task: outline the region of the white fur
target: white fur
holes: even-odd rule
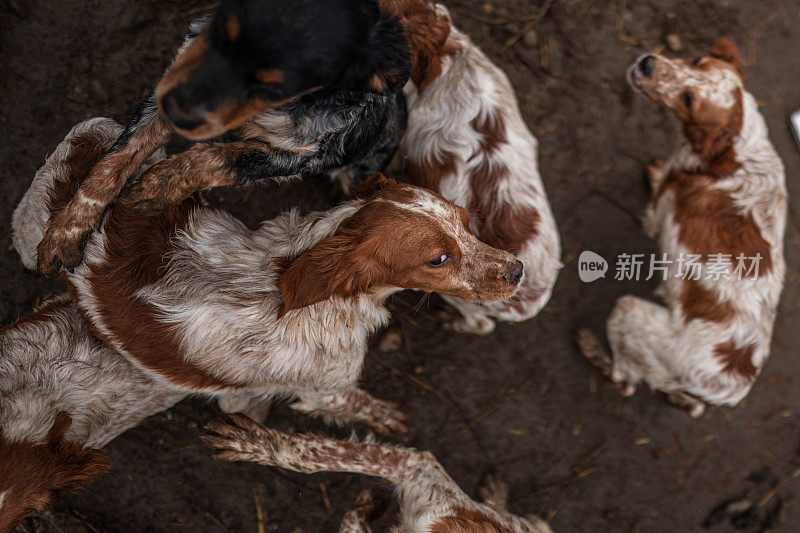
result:
[[[538,233],[524,245],[517,257],[524,263],[524,275],[518,292],[522,307],[510,308],[507,302],[475,304],[451,297],[444,297],[464,315],[464,321],[456,328],[477,333],[487,333],[495,327],[491,317],[512,321],[526,320],[536,315],[548,301],[560,268],[560,239],[538,170],[537,142],[522,119],[513,89],[505,73],[492,63],[468,37],[453,27],[449,36],[457,51],[444,59],[442,73],[420,94],[412,81],[405,88],[409,108],[408,127],[401,144],[402,154],[415,162],[442,162],[445,157],[451,157],[455,163],[455,171],[441,181],[437,189],[445,198],[467,209],[473,201],[470,185],[471,174],[483,160],[475,155],[481,153],[481,137],[470,122],[493,113],[503,119],[506,141],[490,156],[489,165],[503,164],[510,171],[497,192],[496,205],[526,206],[538,212],[540,219]],[[440,15],[449,16],[445,8],[437,4],[436,9]],[[530,289],[536,296],[526,299],[525,294]]]

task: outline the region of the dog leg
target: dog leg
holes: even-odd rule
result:
[[[696,419],[701,417],[705,413],[706,404],[700,400],[683,391],[667,392],[667,399],[675,406],[688,412],[691,417]]]
[[[392,432],[405,433],[407,429],[404,423],[408,419],[397,407],[395,403],[376,399],[363,390],[354,387],[335,394],[304,394],[300,396],[300,400],[291,407],[315,416],[322,416],[328,421],[332,421],[338,424],[345,424],[360,422],[367,425],[378,434],[387,435]]]
[[[164,143],[172,131],[171,126],[159,115],[152,96],[141,104],[134,117],[103,159],[94,166],[76,193],[63,209],[55,213],[45,234],[37,249],[37,259],[39,270],[46,274],[54,274],[61,266],[75,268],[82,259],[83,249],[93,229],[98,226],[106,209],[116,198],[125,182]]]
[[[623,396],[632,396],[635,392],[635,385],[626,381],[618,376],[617,381],[613,378],[613,360],[611,356],[603,347],[599,339],[587,329],[579,329],[576,334],[576,341],[581,352],[588,361],[600,371],[602,375],[613,382]]]
[[[295,154],[274,149],[263,143],[254,141],[240,141],[227,143],[198,143],[185,151],[174,155],[155,165],[124,191],[120,203],[125,206],[136,211],[152,213],[161,211],[169,205],[178,204],[198,190],[233,185],[246,185],[266,178],[283,179],[300,174],[308,170],[305,159]]]
[[[344,516],[340,526],[339,533],[371,533],[371,529],[369,523],[379,518],[385,511],[389,504],[390,495],[386,491],[379,489],[372,489],[363,491],[359,493],[350,509]]]
[[[215,450],[214,459],[229,461],[251,461],[267,466],[274,466],[302,473],[311,473],[332,471],[358,473],[380,477],[398,484],[423,468],[428,468],[434,465],[436,469],[442,470],[431,454],[410,449],[371,443],[361,443],[331,439],[312,434],[290,435],[263,426],[242,415],[234,414],[226,421],[213,421],[205,427],[210,432],[200,437],[204,443]]]
[[[445,330],[457,333],[463,333],[479,335],[487,335],[494,331],[496,324],[493,319],[481,314],[474,313],[471,313],[462,315],[462,317],[444,322],[442,326]]]
[[[656,158],[650,165],[647,165],[646,170],[652,193],[656,194],[664,178],[664,170],[666,162],[660,158]]]
[[[229,414],[238,413],[242,413],[254,420],[260,423],[264,423],[269,413],[271,406],[271,401],[269,401],[245,391],[236,393],[227,394],[219,397],[218,401],[218,405],[222,411]]]
[[[489,474],[485,476],[478,489],[478,493],[482,501],[500,511],[505,511],[508,507],[509,489],[507,484],[493,474]]]

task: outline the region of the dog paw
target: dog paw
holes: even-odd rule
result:
[[[271,449],[269,445],[277,433],[257,423],[244,415],[233,414],[226,421],[220,420],[210,422],[205,427],[206,432],[200,436],[201,441],[214,451],[213,456],[215,460],[230,461],[254,461],[262,458],[265,450]]]
[[[478,489],[478,494],[482,501],[495,508],[501,510],[507,509],[509,494],[509,489],[506,483],[493,474],[489,473],[483,479]]]
[[[351,508],[350,513],[355,513],[363,517],[367,522],[371,522],[381,517],[389,507],[391,495],[387,490],[377,488],[362,491],[356,497]]]
[[[409,418],[399,409],[397,404],[393,402],[375,399],[370,406],[367,414],[361,421],[372,429],[376,433],[385,436],[389,436],[392,432],[399,433],[407,433],[407,428],[406,423]]]
[[[646,166],[646,169],[648,180],[652,188],[656,189],[661,182],[664,176],[664,170],[666,162],[659,158],[655,158],[652,163]]]
[[[37,264],[39,271],[46,275],[51,275],[57,273],[61,267],[71,271],[82,262],[84,246],[92,232],[91,226],[87,229],[73,226],[63,231],[51,225],[44,237],[37,247]]]
[[[462,333],[480,335],[487,335],[494,331],[496,324],[494,320],[488,317],[477,315],[473,315],[468,318],[460,318],[443,322],[442,326],[445,330],[456,333]]]

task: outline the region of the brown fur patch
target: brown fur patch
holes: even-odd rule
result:
[[[255,71],[254,75],[256,79],[265,84],[278,84],[284,82],[284,72],[278,69],[261,69]]]
[[[743,80],[745,76],[741,63],[741,57],[738,49],[732,41],[726,37],[720,37],[712,44],[709,51],[710,55],[723,61],[730,64],[736,71]]]
[[[385,13],[399,18],[406,28],[412,53],[412,62],[411,79],[421,94],[442,72],[442,58],[454,54],[457,50],[455,42],[449,39],[451,26],[446,17],[437,15],[434,8],[434,3],[429,0],[378,0],[379,9]]]
[[[231,15],[225,21],[224,25],[226,34],[229,41],[234,42],[237,40],[240,35],[241,31],[241,24],[239,20],[235,17]]]
[[[728,176],[741,166],[736,160],[736,156],[733,146],[734,139],[740,133],[743,121],[742,98],[741,90],[737,89],[736,104],[730,109],[720,109],[707,102],[699,101],[688,118],[683,120],[683,132],[695,150],[701,157],[708,171],[718,176]]]
[[[493,112],[488,112],[482,117],[477,117],[471,121],[471,125],[476,132],[482,136],[481,145],[481,150],[483,154],[492,154],[503,144],[507,144],[506,130],[506,126],[501,114]]]
[[[43,509],[54,501],[58,491],[77,491],[84,484],[106,472],[111,467],[111,463],[105,453],[99,450],[86,448],[76,443],[63,441],[63,436],[72,421],[66,412],[60,412],[56,416],[52,427],[44,443],[34,443],[27,441],[10,441],[0,435],[0,493],[5,493],[4,500],[0,509],[0,531],[6,532],[14,529],[31,511]]]
[[[753,362],[752,358],[755,348],[753,344],[742,347],[737,347],[732,340],[715,345],[714,354],[724,366],[723,371],[730,373],[735,373],[745,378],[751,379],[755,377],[758,371]]]
[[[96,311],[115,340],[120,343],[126,352],[141,364],[176,384],[197,390],[236,388],[236,384],[223,381],[184,360],[177,333],[174,328],[158,320],[154,309],[134,295],[138,290],[159,280],[165,273],[168,253],[175,233],[185,227],[195,204],[191,199],[178,206],[170,207],[160,216],[150,217],[136,214],[119,207],[112,209],[103,227],[106,238],[106,259],[99,265],[93,265],[87,277],[96,301]]]
[[[772,267],[770,245],[762,236],[758,226],[751,213],[743,214],[726,192],[711,188],[716,177],[700,172],[672,172],[665,180],[658,192],[656,198],[668,190],[674,194],[674,220],[679,226],[679,241],[692,253],[701,254],[706,261],[709,254],[730,254],[734,265],[739,254],[752,258],[760,253],[759,276],[769,273]]]
[[[65,295],[50,298],[34,309],[32,313],[10,324],[0,328],[0,337],[6,334],[9,330],[14,329],[27,325],[48,321],[56,309],[69,304],[69,298]]]
[[[455,172],[456,164],[454,155],[446,152],[434,157],[431,161],[424,161],[420,162],[410,158],[405,161],[405,168],[409,181],[418,186],[433,190],[438,190],[441,182],[444,178],[451,175]]]
[[[429,527],[430,533],[512,533],[511,529],[502,525],[494,518],[486,514],[476,510],[472,510],[460,507],[455,507],[453,515],[440,518]]]
[[[474,213],[477,223],[478,231],[477,235],[480,240],[491,246],[515,253],[519,253],[525,243],[537,234],[541,217],[535,209],[529,207],[512,205],[498,200],[497,188],[508,177],[509,169],[505,166],[484,160],[476,168],[471,176],[472,202],[469,210]]]
[[[712,322],[723,323],[730,321],[736,315],[736,309],[730,302],[722,301],[712,292],[704,287],[699,281],[691,280],[683,280],[683,288],[680,299],[685,323],[687,323],[694,319],[700,319]]]
[[[48,209],[50,216],[64,208],[75,195],[96,164],[103,159],[115,139],[109,139],[105,133],[88,131],[68,140],[70,146],[69,153],[62,163],[66,171],[58,173],[57,180],[52,184],[48,194]]]

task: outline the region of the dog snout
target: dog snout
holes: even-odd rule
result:
[[[179,128],[185,130],[192,130],[198,127],[204,123],[207,113],[202,109],[196,106],[188,105],[182,96],[180,88],[175,88],[164,95],[161,101],[162,110],[169,120]]]
[[[652,75],[654,68],[656,59],[654,55],[648,55],[639,60],[638,65],[639,70],[644,76],[649,77]]]
[[[513,266],[503,275],[503,278],[509,283],[513,285],[517,285],[522,277],[523,271],[523,264],[521,261],[517,260]]]

